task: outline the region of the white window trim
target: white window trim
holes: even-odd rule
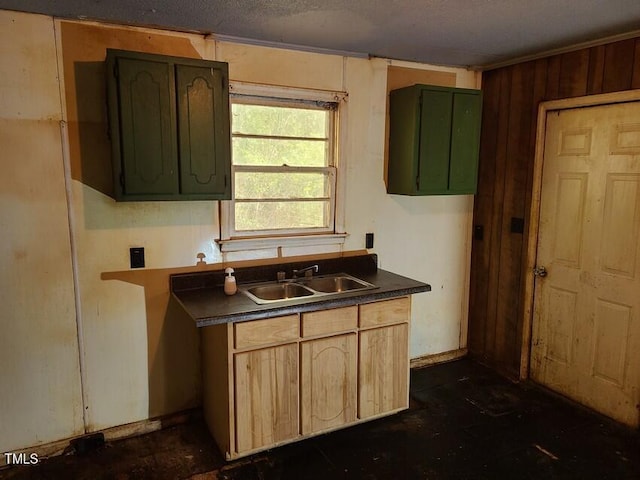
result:
[[[345,128],[346,122],[348,94],[344,92],[308,89],[258,84],[234,81],[230,83],[230,92],[247,96],[265,97],[277,99],[320,101],[334,102],[338,103],[338,112],[335,138],[337,143],[335,147],[334,165],[336,178],[333,196],[335,204],[334,209],[334,219],[335,231],[330,233],[312,233],[296,235],[270,235],[266,231],[264,236],[241,238],[231,238],[232,233],[231,224],[233,201],[220,201],[220,239],[216,240],[221,252],[232,252],[282,247],[298,247],[322,245],[343,245],[348,234],[345,231],[345,206],[344,208],[346,170],[342,153],[345,144],[346,136]]]
[[[221,252],[233,252],[251,250],[274,249],[280,247],[299,247],[329,245],[343,245],[348,235],[347,233],[340,233],[338,234],[324,234],[292,236],[246,238],[225,240],[217,241],[220,247]]]
[[[306,89],[294,87],[280,86],[269,85],[235,81],[231,81],[229,87],[230,94],[238,94],[242,95],[272,98],[280,98],[293,100],[323,101],[340,103],[345,100],[349,95],[345,92],[311,89]]]

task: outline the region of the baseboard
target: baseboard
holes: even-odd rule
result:
[[[202,414],[201,409],[194,409],[151,419],[147,419],[98,431],[87,432],[92,434],[100,432],[104,434],[105,441],[113,441],[154,432],[169,427],[185,423],[195,418],[201,418]],[[31,455],[35,453],[39,459],[43,459],[63,454],[69,447],[70,441],[85,435],[80,435],[53,442],[17,450],[11,453]],[[410,360],[410,368],[419,368],[435,364],[456,360],[467,355],[469,351],[465,348],[446,352],[414,358]],[[0,455],[0,468],[8,467],[5,455]]]
[[[181,424],[186,423],[195,418],[202,418],[202,412],[199,408],[140,421],[96,431],[88,432],[86,435],[98,433],[103,433],[105,441],[113,441],[154,432],[162,429]],[[39,460],[63,454],[69,449],[71,441],[85,436],[85,434],[56,441],[10,452],[17,454],[25,454],[27,459],[31,454],[35,454]],[[0,455],[0,469],[11,466],[7,462],[5,455]]]
[[[446,352],[418,357],[414,358],[410,360],[410,368],[419,368],[435,364],[448,362],[459,359],[466,356],[468,353],[468,348],[464,348]]]

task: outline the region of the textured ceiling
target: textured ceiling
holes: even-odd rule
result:
[[[383,57],[454,66],[482,66],[571,45],[640,30],[640,0],[353,0],[349,1],[329,0],[317,1],[305,0],[46,0],[0,0],[0,9],[27,11],[69,18],[83,18],[135,25],[154,26],[176,30],[193,31],[313,48],[336,50]]]

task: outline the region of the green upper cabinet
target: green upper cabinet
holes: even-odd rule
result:
[[[452,88],[423,85],[415,85],[390,92],[390,129],[387,192],[394,194],[415,195],[476,194],[482,96],[479,90]]]
[[[107,50],[107,61],[109,118],[116,199],[122,201],[161,200],[214,200],[230,198],[230,154],[228,68],[226,63],[165,56],[117,50]]]

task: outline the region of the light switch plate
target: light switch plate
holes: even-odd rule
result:
[[[365,240],[365,246],[368,250],[369,249],[373,248],[374,242],[374,234],[372,233],[366,233]]]
[[[131,247],[130,250],[130,268],[144,268],[145,264],[144,247]]]

